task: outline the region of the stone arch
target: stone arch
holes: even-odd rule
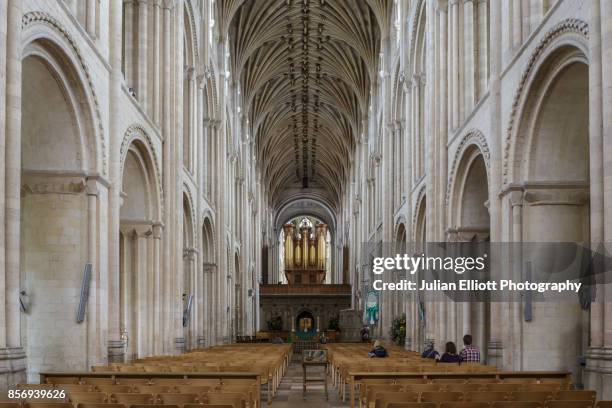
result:
[[[470,131],[461,141],[456,152],[447,189],[447,200],[446,204],[448,216],[449,233],[458,235],[449,238],[453,240],[488,240],[490,225],[488,207],[490,179],[489,172],[489,152],[484,135],[478,131]]]
[[[155,205],[155,214],[152,214],[156,220],[161,220],[164,208],[162,185],[161,184],[161,174],[158,156],[148,133],[139,125],[134,125],[130,126],[126,131],[120,150],[121,162],[120,174],[124,174],[124,168],[128,154],[131,151],[138,154],[146,165],[146,169],[149,179],[154,188],[151,192],[151,197]]]
[[[525,112],[528,95],[527,90],[532,88],[533,84],[537,82],[536,75],[549,57],[561,51],[561,56],[567,50],[578,49],[584,56],[588,56],[588,24],[580,19],[565,19],[548,30],[530,56],[526,67],[520,79],[514,95],[511,113],[506,132],[503,155],[502,173],[504,186],[517,177],[511,163],[516,163],[515,152],[517,147],[520,143],[517,133],[517,125]]]
[[[156,338],[153,330],[149,330],[141,323],[146,320],[152,322],[159,320],[154,302],[161,302],[160,295],[166,276],[162,276],[160,268],[161,246],[161,198],[159,181],[153,151],[147,142],[146,134],[128,129],[122,148],[121,175],[122,175],[121,190],[122,200],[120,212],[119,248],[120,282],[120,323],[122,330],[128,334],[129,340],[127,353],[128,359],[148,356],[161,348],[160,339]],[[151,276],[158,284],[150,285]]]
[[[205,264],[212,264],[216,261],[215,240],[215,235],[212,216],[210,213],[206,213],[203,220],[202,227],[202,236],[201,240],[202,252],[202,259]]]
[[[86,69],[71,38],[55,20],[43,13],[24,15],[23,26],[21,72],[25,80],[21,80],[21,121],[19,154],[21,175],[15,183],[21,183],[21,197],[18,202],[20,219],[18,268],[20,276],[18,284],[30,298],[30,312],[23,317],[22,335],[28,356],[27,367],[28,381],[36,380],[32,376],[42,369],[67,370],[86,370],[90,356],[85,338],[89,333],[88,325],[79,325],[74,320],[75,296],[59,296],[48,288],[48,282],[53,280],[67,293],[79,293],[85,264],[98,256],[96,251],[98,239],[88,223],[97,210],[97,201],[88,199],[88,193],[95,194],[99,187],[95,174],[101,173],[101,130],[96,113],[95,99],[89,86]],[[64,341],[54,334],[58,331],[74,333],[76,349],[65,353]],[[54,310],[57,324],[52,327],[48,326],[49,310]],[[99,274],[98,265],[94,265],[93,274]],[[98,295],[92,290],[92,297]]]
[[[26,13],[22,18],[22,59],[35,56],[46,62],[50,67],[54,67],[56,80],[61,80],[61,86],[63,90],[72,100],[81,117],[81,126],[85,135],[82,142],[88,146],[89,153],[83,162],[91,164],[85,170],[89,172],[97,172],[106,175],[108,171],[106,151],[106,140],[102,122],[100,105],[91,75],[80,50],[70,32],[58,21],[47,13],[37,11]]]
[[[516,261],[518,274],[523,278],[530,277],[536,281],[555,279],[554,274],[563,270],[569,251],[565,247],[554,244],[561,242],[583,243],[590,241],[591,216],[589,202],[590,197],[589,110],[589,73],[586,23],[575,20],[566,20],[549,32],[533,55],[517,93],[516,106],[507,135],[505,181],[514,188],[509,197],[515,223],[512,232],[513,241],[525,243]],[[548,359],[538,363],[538,368],[571,371],[577,376],[581,369],[576,362],[578,357],[584,353],[588,345],[581,333],[588,330],[589,320],[580,307],[578,294],[561,299],[557,294],[548,292],[542,295],[546,302],[534,302],[531,309],[531,322],[523,324],[521,329],[526,337],[539,339],[542,344],[548,344]],[[523,369],[534,369],[533,360],[540,350],[528,348],[521,355]],[[547,322],[564,322],[551,325]]]
[[[415,245],[414,252],[416,253],[420,253],[425,250],[425,245],[427,241],[426,228],[426,194],[425,196],[426,187],[424,186],[419,190],[413,211],[412,229],[413,233],[413,241]]]
[[[189,297],[193,295],[193,300],[191,310],[184,323],[184,330],[185,344],[187,348],[192,348],[197,346],[197,320],[199,313],[194,304],[198,300],[199,290],[199,282],[197,268],[197,253],[194,208],[190,193],[186,185],[183,194],[183,285],[184,307],[188,307]]]

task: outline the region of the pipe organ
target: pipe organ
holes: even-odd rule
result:
[[[321,284],[324,282],[326,273],[326,247],[327,225],[320,223],[313,227],[304,221],[298,226],[292,223],[288,223],[283,226],[284,234],[284,271],[289,284]]]

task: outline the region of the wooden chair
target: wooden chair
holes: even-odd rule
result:
[[[78,377],[47,377],[46,379],[46,383],[51,384],[79,384],[80,382],[80,378]]]
[[[17,384],[16,389],[21,390],[48,390],[53,389],[55,388],[54,384],[50,383],[46,383],[48,384]]]
[[[516,391],[511,393],[511,401],[532,401],[544,403],[548,400],[552,399],[553,393],[546,391]]]
[[[437,384],[465,384],[468,380],[464,378],[438,378],[432,380],[432,383]]]
[[[403,385],[426,384],[427,380],[423,378],[401,378],[396,380],[396,384]]]
[[[83,383],[86,384],[95,385],[93,386],[102,385],[114,385],[116,381],[112,378],[108,377],[99,378],[93,377],[84,377],[83,379]]]
[[[180,408],[176,405],[172,405],[152,404],[134,404],[129,407],[130,408]]]
[[[459,392],[422,392],[420,395],[420,402],[433,402],[437,403],[453,401],[459,401],[463,400],[463,393]]]
[[[472,377],[468,379],[468,383],[490,384],[496,383],[500,383],[497,379],[493,378],[485,377]]]
[[[151,394],[155,394],[172,393],[176,391],[175,387],[164,385],[145,385],[143,386],[138,386],[134,387],[133,391],[139,393]]]
[[[152,381],[152,385],[157,385],[164,386],[175,387],[179,385],[187,385],[189,380],[188,379],[176,378],[153,378]]]
[[[478,392],[469,392],[465,394],[465,401],[483,402],[504,401],[509,400],[509,393],[500,391],[482,391]]]
[[[133,387],[140,386],[151,385],[151,383],[150,379],[146,378],[117,378],[115,382],[119,385],[128,385]]]
[[[215,391],[215,389],[209,386],[204,386],[184,385],[179,385],[175,387],[178,393],[198,394],[198,395],[209,392],[214,391]]]
[[[63,390],[67,393],[76,392],[92,392],[95,390],[93,385],[85,384],[59,384],[54,387],[57,389]]]
[[[71,403],[63,402],[28,402],[23,406],[26,408],[74,408]]]
[[[403,389],[406,391],[419,393],[426,392],[439,392],[441,388],[441,384],[408,384],[410,385],[405,385]]]
[[[386,408],[390,403],[395,403],[418,402],[418,394],[413,392],[385,392],[377,394],[376,399],[374,402],[374,408]]]
[[[447,384],[443,384],[441,389],[445,392],[473,392],[482,391],[482,384],[474,383],[476,384],[468,383],[460,383],[454,384],[451,383]]]
[[[524,384],[521,390],[526,391],[547,391],[556,393],[557,392],[561,389],[561,384],[552,382],[550,383],[528,383]]]
[[[108,385],[104,384],[100,384],[95,386],[95,389],[99,392],[103,392],[108,394],[119,393],[129,393],[133,392],[133,387],[128,385],[114,385],[116,384]]]
[[[80,403],[76,405],[76,408],[127,408],[126,406],[122,404],[110,403]]]
[[[213,388],[218,388],[221,384],[221,383],[219,379],[187,379],[187,381],[186,385],[199,386],[205,386]]]
[[[124,393],[113,393],[110,397],[110,401],[126,405],[126,406],[151,404],[154,400],[154,396],[151,394]]]
[[[164,393],[157,395],[157,401],[162,404],[166,404],[173,405],[182,406],[186,404],[195,404],[199,402],[199,394],[174,393]]]
[[[566,390],[563,390],[556,393],[554,400],[564,400],[566,401],[571,400],[592,401],[596,401],[596,392],[589,390],[574,390],[570,391]]]
[[[74,392],[69,394],[69,401],[76,405],[80,403],[92,403],[99,404],[108,402],[108,397],[106,393],[100,392]]]
[[[485,385],[484,389],[488,391],[508,392],[519,391],[523,385],[519,383],[492,383],[490,384],[485,384]]]
[[[364,390],[362,402],[368,406],[374,406],[375,401],[377,397],[377,394],[387,392],[401,392],[403,387],[400,385],[392,385],[375,384],[371,385],[367,385]]]
[[[454,401],[450,402],[444,402],[440,403],[439,408],[490,408],[489,402],[476,402],[472,401],[468,402],[464,401]]]
[[[179,408],[179,406],[177,405],[172,405],[152,404],[134,404],[129,407],[130,408]]]
[[[543,408],[544,406],[543,402],[533,401],[506,401],[502,402],[493,402],[491,407],[494,408]]]
[[[243,395],[238,393],[224,393],[213,392],[202,395],[202,402],[206,404],[226,405],[230,405],[234,408],[246,408],[245,400]]]
[[[593,408],[595,404],[593,400],[586,400],[582,401],[578,400],[550,400],[546,405],[547,408]]]
[[[513,378],[506,378],[502,379],[503,384],[504,383],[517,383],[521,384],[532,383],[537,383],[537,379],[533,378],[523,378],[515,377]]]

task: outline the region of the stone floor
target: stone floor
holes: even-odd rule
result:
[[[280,385],[277,396],[274,399],[269,407],[276,408],[324,408],[349,407],[348,401],[344,403],[339,398],[338,390],[332,387],[330,382],[328,385],[329,400],[326,401],[323,383],[308,383],[305,399],[303,393],[303,371],[300,363],[294,361],[290,364],[289,368]],[[315,367],[309,367],[308,372],[308,378],[322,378],[323,374],[323,368]]]

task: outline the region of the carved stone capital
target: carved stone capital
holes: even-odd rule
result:
[[[79,173],[43,171],[35,171],[23,170],[21,181],[22,187],[22,191],[27,194],[79,194],[87,191],[87,183],[85,174]]]

